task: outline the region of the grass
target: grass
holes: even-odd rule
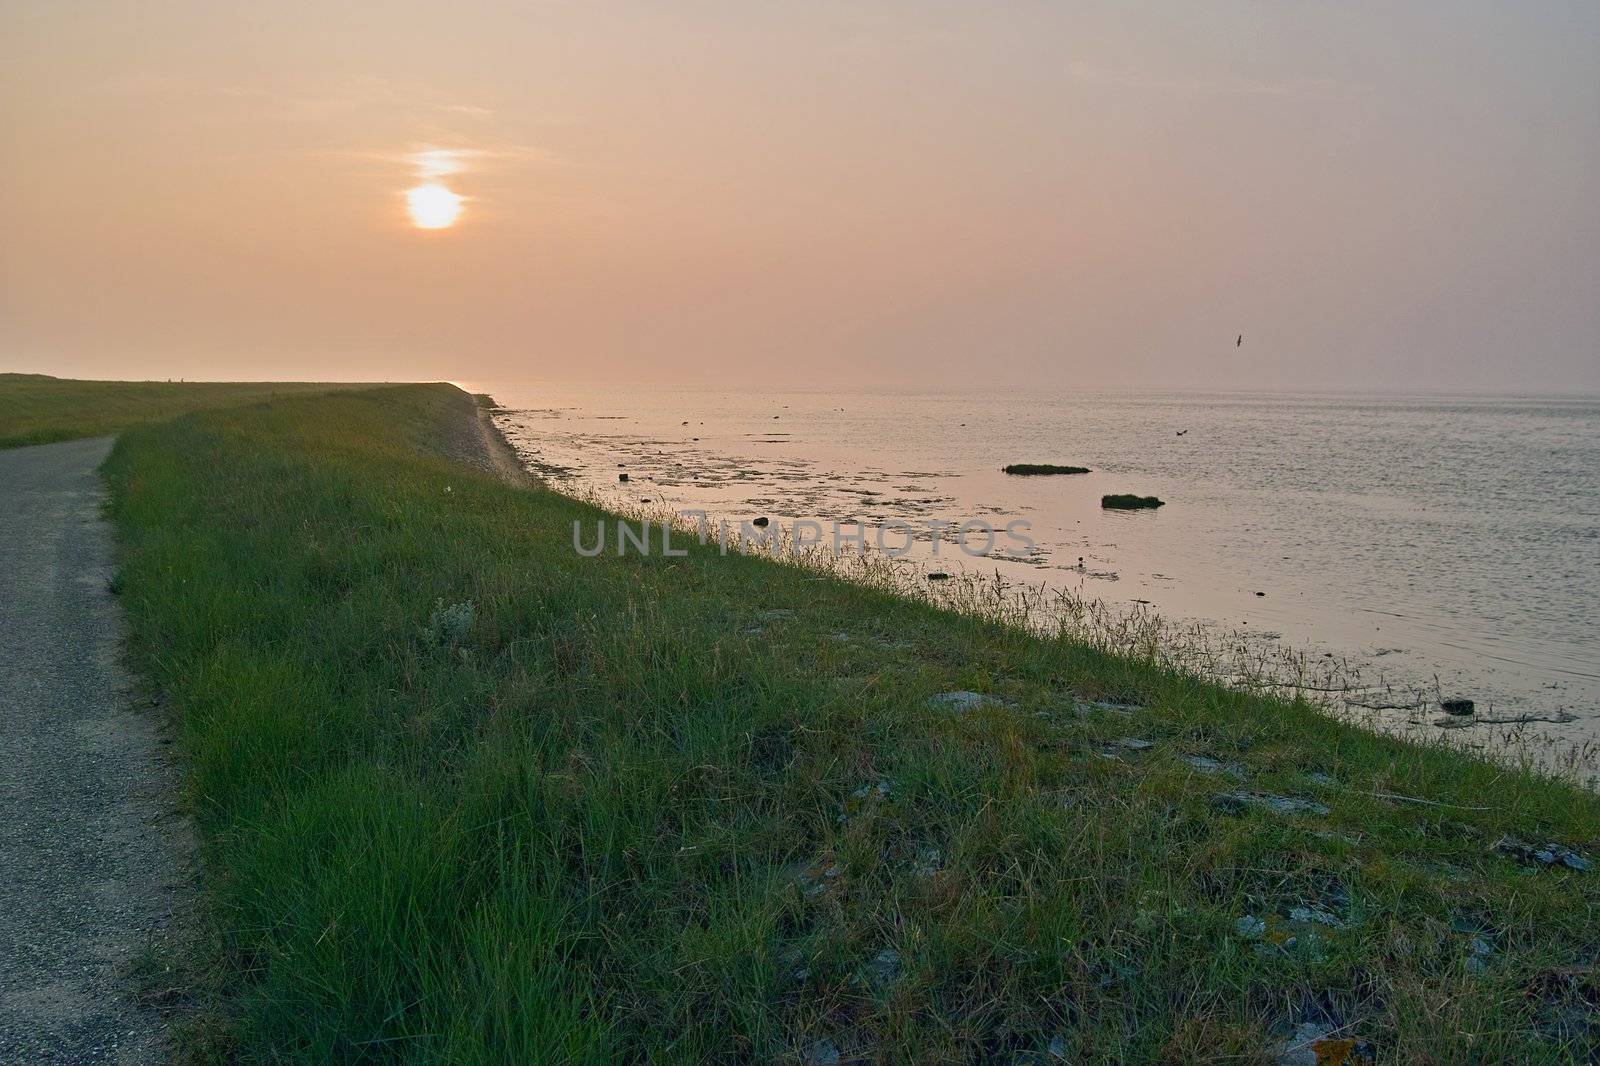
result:
[[[796,566],[681,541],[686,557],[576,553],[573,522],[591,539],[603,511],[549,491],[516,489],[451,461],[447,443],[473,400],[448,386],[413,386],[289,399],[128,430],[106,465],[123,552],[119,581],[137,661],[175,722],[203,847],[209,1008],[187,1030],[189,1055],[246,1062],[720,1062],[826,1060],[992,1062],[1058,1053],[1065,1061],[1269,1062],[1294,1025],[1318,1022],[1371,1042],[1385,1061],[1580,1061],[1600,1048],[1594,1004],[1600,874],[1526,867],[1489,849],[1502,834],[1593,852],[1600,839],[1600,799],[1552,780],[1340,725],[1306,705],[1227,691],[1160,666],[897,597]],[[966,709],[930,705],[930,696],[964,689],[993,698]],[[1326,805],[1286,814],[1248,800],[1261,793]]]
[[[194,410],[251,403],[284,396],[364,386],[306,383],[269,382],[187,383],[162,382],[76,381],[35,374],[0,373],[0,449],[112,434],[135,425],[167,420]]]
[[[1155,496],[1143,496],[1132,494],[1109,494],[1102,496],[1102,507],[1109,509],[1152,509],[1164,506],[1164,502]]]
[[[1085,474],[1091,472],[1086,467],[1066,465],[1022,463],[1008,465],[1003,468],[1003,472],[1010,475],[1032,476]]]

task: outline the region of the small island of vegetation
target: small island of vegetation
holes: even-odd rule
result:
[[[1108,509],[1153,509],[1164,505],[1164,501],[1154,496],[1141,496],[1134,494],[1109,494],[1102,496],[1102,507]]]
[[[1081,466],[1048,464],[1021,463],[1008,465],[1003,468],[1003,472],[1009,475],[1030,476],[1083,474],[1090,473],[1089,469]]]

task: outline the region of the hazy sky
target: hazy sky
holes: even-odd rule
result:
[[[1221,387],[1329,387],[1600,392],[1600,2],[1569,2],[873,2],[436,2],[0,0],[0,368],[105,377],[577,379],[949,386],[974,382]],[[419,230],[407,215],[405,190],[430,182],[466,198],[454,227]]]

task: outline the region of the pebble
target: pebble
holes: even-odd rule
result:
[[[1140,705],[1115,701],[1100,700],[1102,701],[1087,701],[1082,705],[1095,710],[1099,710],[1122,714],[1131,714],[1143,709]]]
[[[807,1047],[804,1054],[804,1061],[807,1066],[839,1066],[841,1059],[841,1055],[836,1045],[829,1038],[823,1038],[816,1041]]]
[[[1222,813],[1233,815],[1241,814],[1250,806],[1265,807],[1280,814],[1311,814],[1324,815],[1329,813],[1329,807],[1313,801],[1267,793],[1232,792],[1219,794],[1212,799],[1212,806]]]
[[[866,800],[874,796],[879,799],[884,799],[888,797],[890,792],[890,784],[886,781],[880,781],[874,785],[868,785],[860,787],[851,794],[855,800]]]
[[[884,949],[863,969],[863,978],[866,983],[878,988],[884,987],[891,983],[899,976],[901,969],[901,955],[893,949]]]
[[[818,864],[814,864],[800,873],[798,879],[806,896],[814,897],[826,892],[831,882],[841,876],[843,870],[831,860],[824,860]]]
[[[1033,1051],[1023,1052],[1009,1059],[1011,1066],[1050,1066],[1054,1063],[1067,1061],[1071,1049],[1065,1036],[1058,1033],[1051,1038],[1044,1051]]]
[[[965,711],[984,706],[1008,706],[1007,702],[995,696],[963,690],[938,694],[929,698],[928,703],[935,707],[950,710]]]
[[[1241,780],[1246,776],[1243,767],[1235,763],[1221,761],[1207,756],[1193,755],[1185,757],[1184,761],[1194,769],[1208,775],[1221,774]]]
[[[1560,865],[1579,872],[1588,872],[1592,867],[1590,861],[1571,849],[1557,843],[1546,843],[1540,846],[1529,845],[1513,837],[1505,836],[1491,846],[1491,851],[1513,859],[1525,865],[1534,865],[1545,867]]]
[[[1289,910],[1288,915],[1291,921],[1314,923],[1323,925],[1333,928],[1344,928],[1345,922],[1323,907],[1294,907]]]
[[[1494,944],[1485,935],[1479,934],[1471,937],[1467,943],[1468,956],[1465,962],[1467,970],[1474,974],[1483,974],[1489,970],[1489,961],[1494,955],[1496,950]]]
[[[1275,1060],[1276,1066],[1369,1066],[1376,1061],[1376,1052],[1368,1041],[1338,1035],[1340,1031],[1323,1024],[1308,1022],[1298,1026],[1291,1037],[1283,1044]]]

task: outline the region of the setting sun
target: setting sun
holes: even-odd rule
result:
[[[438,183],[429,183],[412,188],[406,192],[407,209],[414,225],[422,229],[437,229],[448,228],[456,222],[462,210],[463,197]]]

